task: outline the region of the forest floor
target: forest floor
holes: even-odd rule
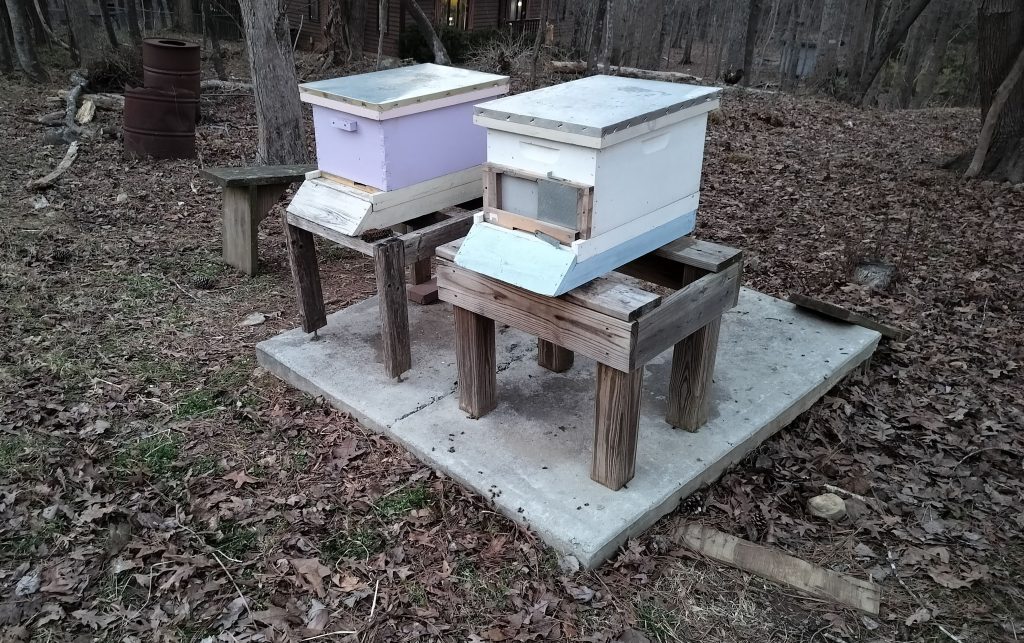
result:
[[[0,98],[0,540],[0,640],[145,641],[449,640],[454,641],[1017,641],[1024,636],[1024,412],[1021,405],[1024,332],[1024,190],[1004,185],[965,181],[941,169],[942,162],[972,145],[978,124],[973,111],[942,110],[884,113],[808,98],[729,90],[710,124],[698,235],[746,250],[745,285],[779,297],[799,292],[835,302],[913,331],[905,343],[883,342],[866,374],[849,378],[793,423],[626,547],[598,571],[579,571],[475,494],[422,465],[406,451],[257,368],[253,345],[299,323],[278,215],[261,226],[261,275],[249,279],[220,264],[220,189],[199,177],[200,167],[252,163],[257,129],[250,95],[204,96],[197,161],[135,161],[122,158],[118,113],[99,112],[103,133],[83,142],[78,160],[51,190],[32,194],[24,184],[54,168],[65,148],[42,145],[44,129],[25,119],[61,107],[46,102],[66,85],[58,77],[49,88],[9,83]],[[882,615],[870,618],[701,558],[679,545],[678,530],[692,520],[883,585]],[[362,256],[325,245],[320,253],[326,300],[337,310],[374,293],[372,264]],[[804,506],[828,484],[873,499],[870,505],[849,499],[850,517],[834,525],[810,516]],[[852,272],[864,260],[893,264],[896,278],[880,291],[856,284]],[[257,326],[240,323],[254,311],[266,316]]]

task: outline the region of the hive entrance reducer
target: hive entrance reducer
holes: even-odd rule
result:
[[[609,76],[595,76],[477,105],[473,121],[487,129],[487,162],[484,172],[484,208],[455,258],[456,264],[544,295],[560,295],[694,230],[708,113],[719,106],[720,89]]]

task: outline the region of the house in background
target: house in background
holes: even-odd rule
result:
[[[540,0],[412,0],[418,3],[435,25],[470,31],[505,28],[532,35],[539,26]],[[376,54],[379,38],[383,33],[382,54],[388,56],[399,57],[399,36],[404,30],[416,28],[414,22],[405,9],[401,0],[360,0],[365,2],[365,21],[363,33],[364,52]],[[286,0],[291,30],[298,38],[299,45],[305,48],[314,48],[323,41],[323,26],[327,18],[331,0]]]

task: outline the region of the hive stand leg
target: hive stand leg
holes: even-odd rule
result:
[[[495,324],[493,320],[456,306],[454,308],[459,397],[459,407],[471,417],[475,419],[484,416],[496,407],[496,369],[495,346]]]
[[[572,367],[574,360],[574,353],[551,342],[542,339],[538,339],[538,353],[537,360],[539,365],[544,368],[553,372],[559,373],[567,371]]]
[[[594,450],[591,472],[591,479],[613,490],[618,490],[634,476],[638,428],[643,375],[643,367],[628,373],[598,363]]]
[[[710,412],[711,395],[721,320],[717,319],[698,330],[674,346],[667,404],[666,421],[673,426],[689,431],[696,431],[707,422]]]
[[[302,327],[305,333],[311,333],[326,325],[326,314],[317,259],[314,235],[310,232],[289,224],[285,218],[284,226],[290,266],[293,280],[302,315]]]
[[[225,187],[223,191],[223,236],[222,255],[225,262],[251,276],[257,272],[257,221],[254,211],[256,196],[255,187],[244,187]]]
[[[393,237],[374,244],[374,258],[379,304],[385,374],[396,379],[411,368],[411,357],[410,336],[405,287],[405,257],[404,242],[399,238]]]

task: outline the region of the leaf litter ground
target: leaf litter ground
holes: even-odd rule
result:
[[[942,110],[889,113],[854,110],[833,102],[730,91],[710,126],[698,235],[747,250],[746,284],[776,296],[803,292],[913,330],[908,342],[883,344],[866,373],[849,378],[811,410],[594,572],[580,571],[478,497],[418,463],[409,453],[318,401],[288,388],[255,366],[253,345],[298,323],[277,208],[260,229],[261,276],[245,279],[219,263],[220,192],[197,174],[201,165],[242,165],[254,159],[255,123],[248,96],[204,97],[198,161],[123,161],[117,139],[103,134],[83,143],[78,161],[42,201],[23,184],[55,166],[64,149],[39,145],[43,132],[23,119],[44,111],[57,86],[43,90],[15,84],[0,100],[3,113],[0,378],[0,627],[6,640],[296,641],[313,637],[356,641],[682,641],[1017,640],[1024,632],[1024,446],[1021,398],[1024,191],[1003,185],[964,182],[939,168],[943,161],[970,146],[978,123],[973,112]],[[693,519],[827,567],[882,583],[883,612],[871,619],[700,558],[679,546],[678,528]],[[374,293],[372,264],[360,255],[324,245],[320,252],[326,298],[335,310]],[[806,501],[828,485],[847,491],[848,518],[831,525],[806,513]],[[879,291],[854,283],[855,268],[865,261],[895,266],[893,282]],[[100,125],[116,133],[119,115],[100,111]]]

